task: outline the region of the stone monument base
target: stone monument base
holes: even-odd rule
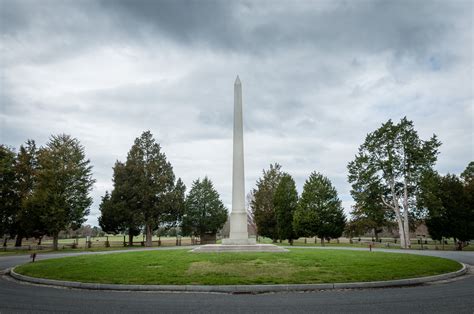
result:
[[[198,253],[212,253],[235,252],[267,252],[280,253],[289,252],[288,250],[282,247],[271,244],[253,244],[248,245],[244,244],[238,245],[216,244],[210,244],[204,245],[194,248],[191,252]]]
[[[257,244],[255,238],[245,238],[241,239],[231,238],[226,238],[222,239],[222,244],[225,245],[255,245]]]

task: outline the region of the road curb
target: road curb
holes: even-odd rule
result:
[[[26,282],[44,285],[94,290],[136,291],[182,292],[232,293],[259,293],[278,292],[311,291],[338,289],[353,289],[376,288],[383,288],[418,285],[426,283],[454,278],[465,274],[468,270],[467,266],[461,262],[462,268],[457,271],[438,275],[423,277],[405,279],[384,281],[345,283],[304,284],[251,285],[153,285],[135,285],[113,284],[87,283],[38,278],[22,275],[15,272],[15,268],[6,271],[12,277],[18,280]]]

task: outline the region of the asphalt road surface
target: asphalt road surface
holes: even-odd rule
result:
[[[193,312],[198,313],[302,313],[306,312],[333,313],[474,313],[474,276],[471,269],[470,274],[452,280],[413,287],[356,290],[322,291],[307,293],[280,293],[255,295],[245,294],[236,295],[220,294],[132,292],[98,291],[58,288],[22,283],[5,276],[0,279],[0,313],[112,313],[129,312],[142,313],[146,312],[163,313]],[[457,260],[474,266],[474,252],[413,251],[412,253],[445,257]],[[9,256],[0,258],[0,270],[27,262],[30,256]],[[77,255],[81,253],[40,255],[39,259],[70,255]],[[399,250],[388,250],[393,253]]]

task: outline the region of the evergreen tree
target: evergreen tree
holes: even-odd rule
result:
[[[461,174],[461,178],[464,182],[466,185],[474,182],[474,161],[471,161],[466,168]]]
[[[180,177],[176,182],[172,197],[171,203],[172,207],[172,212],[171,210],[172,215],[166,220],[170,221],[169,227],[175,230],[176,237],[180,234],[178,229],[181,225],[186,208],[185,195],[186,191],[186,187]]]
[[[33,236],[41,239],[45,231],[45,227],[41,220],[41,213],[36,211],[34,206],[29,201],[29,199],[33,193],[36,183],[38,163],[37,157],[38,151],[35,142],[32,140],[28,140],[25,146],[21,145],[17,157],[17,161],[15,166],[16,180],[16,184],[19,200],[18,207],[14,219],[14,232],[16,235],[16,241],[15,246],[21,246],[22,240],[25,237],[29,237]]]
[[[471,214],[473,214],[474,208],[474,161],[471,161],[467,167],[463,172],[461,175],[461,180],[462,178],[464,188],[464,192],[466,196],[467,208],[471,209]],[[470,240],[474,239],[473,235]],[[471,231],[474,229],[472,227]],[[471,222],[472,224],[472,219]]]
[[[134,209],[135,213],[140,219],[144,227],[146,235],[146,246],[152,246],[152,237],[153,231],[158,229],[160,225],[169,222],[171,218],[173,210],[172,203],[172,194],[174,190],[174,182],[175,178],[171,164],[167,161],[166,156],[161,150],[160,145],[154,140],[150,130],[142,133],[141,137],[137,138],[128,154],[125,166],[127,175],[127,179],[129,190],[127,200],[127,207]]]
[[[317,236],[321,238],[322,245],[324,245],[324,239],[339,238],[344,230],[346,220],[344,212],[336,190],[332,185],[329,179],[317,172],[313,172],[304,184],[303,192],[299,201],[298,206],[294,218],[294,227],[297,233],[303,236]]]
[[[431,237],[436,240],[440,240],[444,237],[448,238],[452,237],[465,243],[474,238],[474,209],[470,203],[470,197],[472,197],[466,188],[466,183],[468,180],[461,181],[457,176],[449,174],[442,176],[434,172],[424,174],[421,186],[419,198],[419,205],[427,210],[426,224]]]
[[[387,209],[393,212],[397,221],[402,249],[410,247],[409,227],[410,227],[409,217],[416,214],[416,195],[423,173],[431,170],[437,158],[438,148],[441,144],[434,135],[429,141],[422,141],[414,129],[413,122],[406,119],[406,117],[401,120],[399,124],[395,124],[390,120],[382,125],[379,129],[367,135],[364,143],[360,146],[359,151],[354,160],[348,164],[349,174],[349,181],[352,185],[353,190],[356,194],[371,194],[374,190]],[[373,201],[372,205],[378,207],[377,203]]]
[[[182,223],[182,229],[184,234],[200,236],[201,237],[206,233],[215,233],[222,228],[226,221],[228,212],[221,200],[210,179],[206,177],[201,181],[198,179],[194,181],[185,202],[185,210]]]
[[[16,209],[18,206],[18,196],[15,189],[16,180],[15,171],[15,167],[16,157],[14,151],[4,145],[0,145],[0,222],[0,235],[4,237],[4,247],[6,244],[6,240],[8,239],[7,234],[10,235],[12,228],[13,220]]]
[[[280,240],[287,239],[292,246],[293,240],[297,238],[293,228],[293,219],[294,211],[296,210],[298,201],[298,195],[295,183],[293,179],[290,175],[285,173],[283,174],[275,192],[274,199],[274,205],[278,232]]]
[[[275,191],[280,181],[282,174],[280,165],[276,163],[277,164],[271,164],[269,170],[263,170],[263,176],[257,180],[257,187],[251,191],[253,195],[250,205],[257,228],[258,235],[271,238],[275,242],[279,238],[278,234],[277,221],[274,206],[274,197]]]
[[[100,206],[101,215],[99,218],[99,224],[105,232],[116,234],[121,233],[127,233],[129,238],[128,240],[129,246],[133,246],[133,237],[139,235],[141,227],[140,215],[134,210],[134,191],[129,180],[128,170],[124,164],[118,161],[116,161],[113,171],[113,189],[111,193],[106,192],[106,194],[102,199]]]
[[[46,147],[39,150],[38,157],[38,166],[36,187],[32,195],[29,199],[29,203],[36,208],[34,209],[40,212],[42,220],[46,228],[45,233],[53,237],[53,246],[56,251],[58,248],[58,235],[61,230],[65,230],[69,228],[78,228],[85,221],[85,217],[89,212],[89,207],[92,203],[92,199],[89,194],[95,181],[92,178],[92,167],[89,165],[90,161],[85,158],[84,148],[80,144],[78,140],[68,135],[63,134],[52,137]]]

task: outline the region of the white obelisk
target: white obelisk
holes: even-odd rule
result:
[[[233,141],[233,161],[232,194],[232,209],[230,219],[230,237],[227,239],[223,239],[223,244],[227,245],[243,245],[254,244],[256,243],[255,239],[249,239],[247,228],[247,213],[245,207],[245,189],[243,136],[243,124],[242,101],[242,86],[238,75],[234,84],[234,118]]]

